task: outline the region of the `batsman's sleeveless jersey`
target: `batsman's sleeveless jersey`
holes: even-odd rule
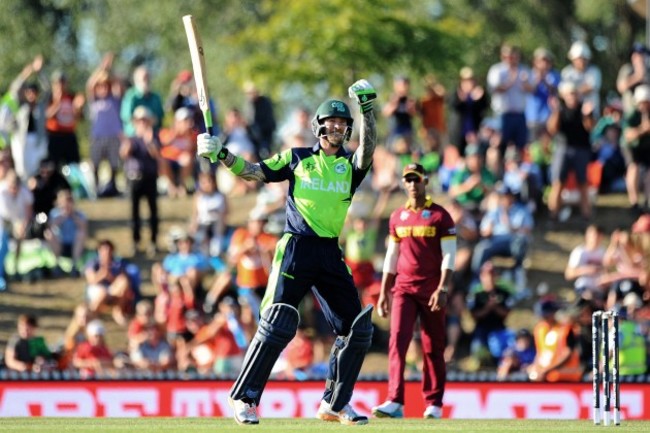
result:
[[[327,156],[322,150],[319,143],[312,148],[294,148],[286,150],[260,163],[267,182],[289,181],[289,187],[287,205],[287,217],[285,232],[298,235],[331,238],[339,238],[353,195],[369,169],[358,169],[353,162],[353,154],[340,147],[335,155]]]
[[[456,229],[452,218],[444,208],[434,203],[431,198],[427,197],[424,207],[420,209],[414,209],[406,205],[395,210],[391,215],[389,222],[389,234],[394,241],[399,243],[399,253],[395,286],[396,289],[411,293],[422,293],[423,289],[432,292],[436,289],[441,275],[442,254],[441,249],[441,239],[456,239]]]

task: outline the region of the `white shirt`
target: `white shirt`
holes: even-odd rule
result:
[[[16,196],[10,193],[7,182],[0,182],[0,219],[14,223],[22,221],[27,217],[27,207],[33,205],[33,195],[25,186],[20,185]]]
[[[573,249],[570,255],[567,267],[574,269],[583,266],[593,265],[602,267],[605,250],[601,247],[591,251],[586,250],[585,245],[579,245]],[[598,280],[601,275],[600,272],[594,275],[584,276],[578,277],[574,283],[574,288],[586,289],[591,290],[596,288]]]

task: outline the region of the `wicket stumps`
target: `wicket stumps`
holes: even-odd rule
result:
[[[603,396],[603,409],[602,418],[604,426],[609,426],[611,419],[610,411],[612,400],[614,404],[614,425],[620,425],[620,385],[619,362],[619,316],[617,311],[597,311],[592,314],[592,365],[593,387],[593,418],[595,426],[601,423],[601,381]],[[610,373],[610,356],[611,358],[611,376]]]

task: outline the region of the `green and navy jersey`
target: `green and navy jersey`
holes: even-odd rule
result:
[[[369,169],[358,169],[353,162],[353,154],[340,147],[335,155],[327,156],[322,150],[318,142],[313,148],[296,148],[288,149],[260,163],[266,182],[290,181],[287,202],[287,219],[284,232],[301,235],[335,238],[340,235],[353,195]]]

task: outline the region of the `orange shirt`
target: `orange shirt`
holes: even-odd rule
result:
[[[237,262],[237,273],[236,282],[239,287],[252,288],[265,287],[268,281],[270,265],[259,250],[273,251],[278,240],[275,236],[265,233],[261,233],[257,238],[258,251],[243,254]],[[231,248],[235,251],[243,247],[245,243],[250,237],[247,227],[242,227],[235,230],[231,239]]]
[[[422,126],[426,129],[433,128],[439,132],[443,133],[446,131],[445,116],[445,102],[443,97],[435,95],[425,95],[420,102],[420,110],[422,118]]]
[[[172,128],[165,128],[160,131],[160,140],[162,145],[161,152],[161,156],[166,159],[174,161],[177,161],[183,153],[195,153],[195,143],[197,134],[193,131],[189,131],[187,134],[181,135],[176,134]]]
[[[72,95],[66,94],[62,96],[59,109],[55,116],[47,119],[46,122],[46,128],[48,132],[63,133],[70,133],[75,131],[76,123],[76,117],[73,102],[74,96]]]

